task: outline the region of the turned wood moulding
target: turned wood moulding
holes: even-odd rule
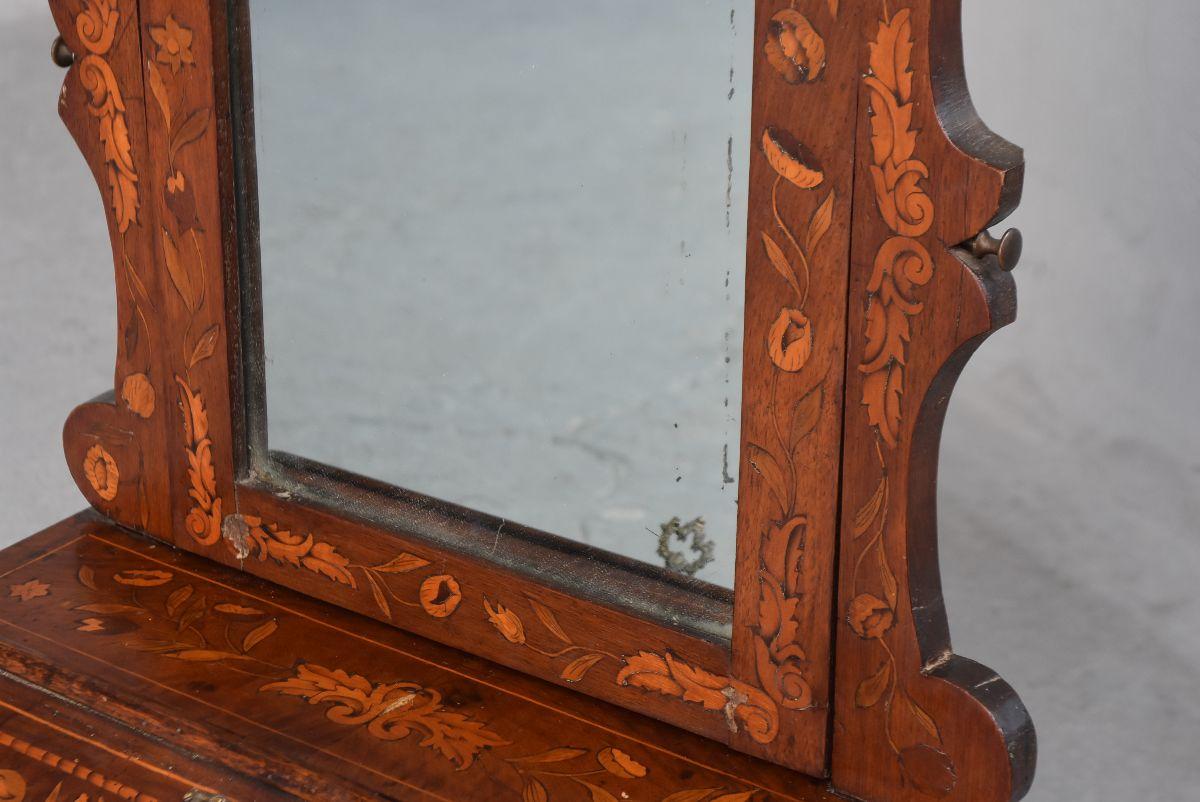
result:
[[[1018,203],[1023,165],[1020,150],[990,133],[976,117],[963,82],[958,0],[762,0],[756,3],[737,574],[731,595],[469,510],[267,449],[265,429],[249,23],[245,0],[49,0],[62,39],[55,58],[68,66],[59,111],[98,181],[113,244],[119,325],[114,391],[75,409],[65,425],[64,448],[74,479],[92,504],[116,523],[317,598],[706,736],[742,752],[830,781],[839,790],[870,800],[947,799],[998,802],[1023,796],[1033,773],[1033,730],[1020,700],[994,672],[951,653],[936,560],[935,487],[939,433],[952,384],[975,347],[1016,314],[1010,251],[989,255],[982,233]]]

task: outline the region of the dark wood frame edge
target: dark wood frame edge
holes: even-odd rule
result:
[[[216,157],[217,192],[223,211],[220,218],[222,267],[219,282],[225,294],[224,356],[234,368],[227,373],[227,409],[239,410],[223,421],[232,434],[231,465],[223,465],[220,482],[229,484],[240,513],[242,498],[256,499],[284,490],[310,466],[284,459],[286,470],[259,472],[262,466],[248,457],[261,442],[263,431],[246,425],[248,407],[254,403],[253,381],[235,367],[243,362],[261,364],[261,354],[253,345],[256,328],[261,333],[261,311],[245,298],[255,287],[253,275],[247,285],[239,279],[239,256],[248,247],[247,232],[253,229],[253,215],[240,210],[231,216],[229,200],[236,197],[236,183],[228,165],[234,162],[235,137],[228,125],[230,108],[221,105],[247,87],[231,80],[218,68],[214,90],[217,113],[216,133],[212,142]],[[917,604],[929,572],[925,572],[905,583],[913,592],[913,609],[921,607],[924,617],[915,628],[928,676],[944,679],[968,693],[986,711],[1010,757],[1009,795],[1014,799],[1022,795],[1032,777],[1034,737],[1027,715],[1011,690],[990,673],[970,661],[949,654],[948,636],[943,653],[939,643],[946,631],[945,619],[930,612],[938,609],[938,605]],[[1019,197],[1021,165],[1019,151],[988,132],[970,106],[961,74],[961,42],[955,29],[949,41],[959,43],[957,52],[952,47],[940,51],[932,77],[939,121],[948,137],[961,152],[988,165],[1002,174],[997,210],[992,217],[997,220],[1009,213]],[[78,442],[81,430],[96,423],[94,416],[121,405],[115,393],[108,393],[74,412],[63,435],[72,472],[88,500],[116,521],[224,562],[238,564],[218,551],[191,548],[178,534],[186,503],[175,494],[180,484],[178,467],[158,472],[168,487],[150,487],[139,501],[140,512],[135,513],[122,497],[115,500],[99,498],[80,465]],[[610,687],[601,697],[726,742],[738,748],[818,775],[826,772],[827,766],[797,765],[776,750],[760,748],[694,714],[695,710],[681,704],[676,708],[638,692],[627,701],[612,697],[619,694]],[[145,464],[156,464],[155,452],[174,440],[169,423],[161,418],[147,424],[135,421],[140,433],[129,434],[130,439],[148,447],[139,456],[139,473],[146,476]],[[220,58],[236,50],[236,43],[224,40],[224,0],[213,0],[209,5],[213,52]],[[696,659],[721,673],[729,670],[718,655],[725,636],[710,629],[704,643],[694,641]],[[958,24],[959,2],[933,3],[940,10],[931,17],[931,38],[944,46],[948,27]],[[136,151],[139,125],[143,139],[149,136],[149,94],[140,83],[126,98],[142,105],[130,111]],[[253,573],[337,603],[350,606],[321,594],[266,562],[249,570]],[[955,354],[950,363],[939,371],[937,385],[944,385],[945,396],[977,342]],[[80,147],[104,189],[100,168],[102,161],[94,142],[80,141],[77,128],[72,128]],[[552,670],[530,665],[518,657],[506,659],[490,653],[483,655],[555,681]],[[919,427],[940,433],[940,423],[927,414],[931,399],[942,394],[931,389],[922,404]],[[74,37],[65,22],[67,0],[50,0],[65,39],[70,43]],[[670,652],[688,652],[669,645],[689,641],[674,632],[663,633],[660,646]],[[909,539],[906,546],[919,568],[922,547],[917,539]],[[691,636],[705,634],[707,619],[701,614]],[[934,557],[929,569],[936,581],[936,542],[928,546]],[[959,255],[966,269],[981,276],[969,258]],[[835,607],[834,628],[838,626],[842,616],[840,603]],[[114,227],[113,238],[119,264],[122,253]],[[112,436],[111,430],[92,434],[97,441]],[[918,495],[920,481],[909,484],[910,494]],[[714,606],[710,597],[707,610],[725,609],[721,601]],[[64,119],[72,114],[64,95]],[[189,5],[189,0],[170,0],[177,6]],[[118,280],[118,310],[122,310],[120,284]],[[914,7],[926,4],[929,0],[913,0]],[[143,18],[136,26],[140,32],[147,24]],[[1001,325],[1001,314],[993,319],[994,327]],[[936,476],[936,447],[931,469]],[[112,208],[108,209],[110,226],[114,226]],[[160,403],[167,403],[160,383]],[[143,8],[156,0],[140,0]],[[921,523],[910,516],[909,527]],[[151,288],[162,296],[166,288]],[[242,79],[249,81],[248,71],[243,71]],[[912,504],[910,514],[922,505]],[[118,378],[122,363],[118,354]],[[147,115],[138,120],[139,110]],[[373,520],[359,523],[373,526]],[[990,686],[981,692],[979,684]],[[944,659],[935,658],[942,651]]]

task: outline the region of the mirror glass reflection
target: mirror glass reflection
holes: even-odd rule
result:
[[[733,579],[739,438],[753,2],[528,0],[444,3],[403,0],[250,0],[269,436],[270,446],[588,544],[730,587]]]

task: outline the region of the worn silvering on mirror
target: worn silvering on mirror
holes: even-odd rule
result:
[[[269,445],[606,550],[732,586],[737,508],[753,3],[743,2],[435,4],[376,0],[342,4],[251,0]]]

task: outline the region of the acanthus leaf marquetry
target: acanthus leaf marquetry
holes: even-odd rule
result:
[[[1018,792],[1028,777],[994,748],[966,774],[963,743],[994,739],[996,711],[964,686],[973,669],[950,653],[932,555],[937,433],[952,380],[977,342],[1011,316],[1011,280],[949,250],[1010,208],[1021,159],[983,128],[962,98],[957,0],[845,5],[833,0],[758,0],[756,18],[737,570],[733,606],[658,588],[675,619],[644,617],[582,587],[548,584],[536,570],[513,570],[448,542],[501,541],[503,530],[480,516],[352,478],[297,477],[278,461],[261,471],[246,436],[250,366],[241,293],[254,291],[253,254],[244,253],[235,198],[239,129],[232,83],[248,89],[249,63],[231,63],[228,37],[244,35],[247,25],[228,26],[227,6],[198,0],[50,0],[65,43],[79,56],[64,85],[61,113],[97,178],[110,225],[116,268],[120,335],[113,395],[74,411],[63,436],[73,476],[92,504],[125,525],[303,592],[692,730],[746,752],[835,782],[869,799],[906,800],[913,794],[967,798],[985,777]],[[292,688],[360,689],[367,697],[394,680],[311,660]],[[503,541],[533,567],[561,555],[514,539]],[[554,791],[546,777],[525,772],[522,793],[539,800]],[[586,772],[555,781],[597,795]],[[618,583],[625,594],[645,592],[644,579],[633,573]],[[591,752],[600,769],[624,765],[615,752]],[[93,614],[79,622],[80,632],[100,632],[104,617]],[[1032,742],[1006,731],[1015,755]],[[257,647],[272,636],[265,622],[250,641]],[[198,599],[175,601],[193,614]]]
[[[826,721],[830,705],[828,675],[837,494],[829,479],[838,471],[850,207],[853,177],[855,116],[853,103],[858,45],[854,20],[839,19],[837,3],[759,3],[751,132],[754,145],[751,161],[743,381],[741,485],[739,491],[738,554],[732,670],[722,691],[754,701],[750,706],[770,726],[741,728],[747,740],[789,744],[786,764],[819,776],[825,771]],[[668,679],[655,681],[670,689],[677,683],[674,655],[654,655],[654,663]],[[827,108],[829,113],[811,114],[812,108]],[[706,706],[718,707],[714,695]]]
[[[88,499],[99,508],[144,530],[170,535],[169,480],[165,472],[147,472],[142,466],[162,463],[165,421],[158,409],[166,384],[155,340],[159,335],[160,292],[145,234],[154,224],[155,211],[146,203],[147,135],[140,77],[137,0],[79,0],[69,3],[52,2],[51,8],[64,45],[75,55],[59,98],[59,113],[95,176],[108,222],[114,261],[118,334],[113,391],[73,411],[64,428],[64,448],[73,479]]]
[[[964,99],[957,1],[914,0],[905,3],[881,2],[868,15],[870,30],[863,49],[859,129],[846,367],[847,397],[844,443],[832,777],[835,787],[865,799],[901,802],[936,799],[1002,802],[1023,795],[1032,773],[1032,728],[1018,698],[995,674],[951,653],[936,566],[936,457],[942,420],[953,382],[973,349],[992,331],[1010,321],[1014,311],[1011,276],[952,248],[1011,210],[1021,162],[1020,151],[987,131]]]
[[[314,664],[301,663],[296,666],[294,676],[266,684],[259,689],[260,693],[273,693],[302,698],[311,705],[328,706],[326,716],[330,721],[347,726],[362,726],[373,737],[383,741],[402,740],[415,732],[421,736],[420,745],[434,750],[461,770],[469,768],[484,749],[512,745],[483,724],[466,715],[445,709],[441,692],[409,681],[374,683],[364,677]]]
[[[100,665],[107,679],[118,683],[104,691],[104,699],[130,698],[154,705],[176,698],[204,705],[206,723],[224,722],[230,716],[290,742],[285,751],[289,762],[321,755],[345,760],[337,774],[365,764],[385,783],[462,798],[470,790],[487,799],[521,799],[530,792],[566,802],[581,798],[768,802],[785,783],[780,775],[766,785],[739,780],[737,764],[723,749],[698,739],[691,749],[655,742],[637,721],[628,733],[613,725],[611,710],[599,704],[586,716],[527,691],[535,681],[478,660],[448,666],[449,650],[378,627],[365,633],[355,618],[257,583],[258,594],[231,586],[230,572],[192,557],[173,555],[92,519],[63,526],[64,540],[31,561],[10,558],[0,569],[17,585],[37,581],[50,591],[29,601],[0,600],[0,642],[12,636],[14,619],[29,627],[35,618],[43,641]],[[242,748],[253,755],[258,748],[246,742]]]
[[[877,208],[892,233],[879,248],[866,289],[864,336],[865,346],[858,369],[862,376],[862,403],[878,439],[879,485],[853,518],[853,534],[860,544],[850,572],[850,599],[844,620],[857,637],[880,645],[880,666],[857,685],[853,704],[863,710],[881,706],[885,740],[906,780],[945,795],[957,784],[957,768],[945,750],[938,724],[909,693],[885,636],[895,623],[899,589],[886,547],[887,522],[892,501],[887,456],[898,444],[902,415],[903,386],[910,333],[910,319],[924,309],[915,292],[933,279],[933,259],[919,239],[931,229],[936,211],[923,183],[929,178],[929,167],[916,156],[918,133],[912,126],[914,77],[909,60],[914,45],[910,10],[904,9],[881,21],[877,37],[870,43],[870,70],[864,81],[870,94],[872,164],[870,168]],[[918,723],[925,734],[904,747],[895,735],[896,719]],[[873,585],[865,585],[864,572],[875,577]]]
[[[234,565],[384,620],[481,651],[501,660],[726,741],[732,736],[721,715],[699,717],[679,703],[645,698],[635,687],[615,682],[622,656],[647,647],[681,653],[718,673],[728,670],[717,643],[653,623],[618,629],[610,609],[554,593],[523,577],[514,586],[561,616],[569,605],[575,627],[604,635],[591,644],[569,647],[569,659],[528,649],[514,653],[473,646],[491,625],[486,616],[462,616],[464,603],[482,611],[487,585],[471,587],[469,579],[488,575],[451,553],[373,531],[364,540],[346,519],[320,520],[279,493],[264,497],[236,481],[234,443],[235,365],[230,362],[237,304],[227,270],[236,270],[236,238],[228,236],[235,210],[218,202],[233,169],[223,158],[219,130],[229,116],[228,101],[219,90],[230,66],[224,62],[225,11],[197,0],[141,0],[123,30],[141,29],[144,60],[125,80],[139,85],[148,144],[140,169],[144,225],[138,230],[158,282],[154,308],[146,311],[155,327],[154,349],[161,366],[150,374],[159,404],[149,404],[139,378],[127,385],[130,411],[157,407],[164,434],[153,441],[165,449],[167,458],[146,460],[143,454],[133,466],[110,446],[113,471],[91,472],[106,494],[112,478],[169,477],[172,525],[159,528],[140,527],[138,519],[110,506],[103,509],[123,522],[220,561]],[[108,460],[92,459],[88,466],[108,469]],[[130,447],[141,447],[141,439],[128,435]],[[63,7],[71,0],[52,0]]]

